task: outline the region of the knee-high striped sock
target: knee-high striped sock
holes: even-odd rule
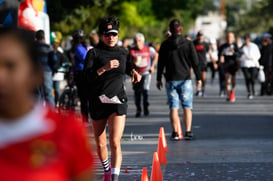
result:
[[[110,163],[108,159],[107,159],[103,161],[102,160],[102,164],[104,171],[105,172],[109,172],[110,170]]]

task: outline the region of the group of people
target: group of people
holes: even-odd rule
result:
[[[163,42],[158,52],[153,48],[145,44],[145,36],[141,33],[134,34],[134,45],[128,49],[117,45],[119,38],[119,19],[115,17],[104,17],[98,25],[99,36],[93,36],[94,42],[88,46],[85,41],[85,36],[83,30],[77,30],[72,33],[72,42],[71,57],[74,77],[81,104],[81,112],[85,123],[91,118],[92,127],[98,156],[104,169],[104,181],[118,181],[122,160],[121,140],[125,126],[127,110],[127,97],[124,82],[125,75],[130,76],[133,87],[136,109],[136,117],[140,117],[142,113],[146,116],[150,115],[149,106],[149,92],[152,74],[157,64],[156,85],[160,91],[163,87],[163,76],[165,80],[169,109],[169,113],[172,130],[171,140],[178,140],[179,108],[181,103],[183,110],[183,119],[185,126],[184,140],[192,140],[194,136],[192,129],[192,113],[193,95],[192,70],[195,72],[197,95],[205,95],[207,56],[211,61],[212,70],[218,69],[220,82],[220,93],[225,92],[229,101],[235,102],[235,78],[239,60],[244,74],[249,98],[255,94],[254,85],[255,71],[258,65],[264,65],[266,72],[270,70],[266,68],[269,59],[264,54],[268,49],[262,48],[261,53],[255,44],[251,43],[249,35],[245,37],[245,43],[240,49],[234,41],[234,33],[228,33],[226,43],[220,46],[217,57],[211,46],[204,43],[204,35],[200,31],[195,41],[190,40],[182,35],[183,27],[178,19],[172,20],[169,25],[169,34]],[[55,95],[55,102],[52,95],[53,77],[62,63],[68,61],[64,54],[60,51],[58,42],[54,42],[52,48],[44,42],[44,31],[39,31],[34,34],[17,28],[0,27],[0,95],[0,131],[4,136],[0,136],[0,169],[7,174],[0,176],[0,180],[65,180],[69,179],[78,180],[92,180],[94,173],[94,154],[86,136],[85,127],[76,120],[74,114],[68,116],[59,114],[54,111],[53,106],[58,103],[58,91]],[[108,123],[111,158],[108,153],[106,127]],[[43,107],[38,95],[43,95],[44,99],[50,106]],[[15,168],[17,174],[13,174]],[[54,87],[59,87],[58,83]]]
[[[212,76],[212,82],[215,76],[215,72],[218,71],[219,73],[219,94],[222,98],[226,94],[226,100],[231,102],[235,102],[236,98],[235,93],[236,77],[236,73],[241,70],[244,76],[246,86],[246,90],[248,99],[252,99],[257,94],[255,90],[255,83],[257,80],[260,69],[264,69],[265,76],[265,80],[261,82],[261,88],[260,95],[271,94],[268,90],[267,86],[270,82],[270,78],[272,67],[272,41],[270,40],[272,36],[270,34],[266,33],[262,35],[262,43],[260,47],[256,44],[251,41],[250,34],[246,34],[243,38],[243,44],[238,44],[235,40],[235,36],[233,32],[228,32],[226,36],[226,42],[219,46],[218,47],[216,42],[208,42],[204,41],[204,35],[201,31],[197,33],[197,38],[193,42],[195,46],[196,51],[198,55],[199,63],[199,68],[201,72],[202,88],[196,90],[196,96],[206,96],[205,91],[206,79],[206,73],[208,68],[210,68]]]

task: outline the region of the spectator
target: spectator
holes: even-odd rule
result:
[[[217,61],[213,58],[212,53],[210,49],[209,44],[204,41],[204,36],[202,32],[200,30],[197,34],[197,39],[193,41],[194,45],[195,45],[195,49],[197,53],[199,61],[199,68],[201,72],[202,82],[202,86],[201,90],[197,90],[196,95],[197,96],[205,96],[206,74],[207,70],[207,59],[206,55],[208,54],[210,59],[214,65],[216,62]]]
[[[158,54],[154,48],[145,45],[145,39],[143,34],[141,33],[137,33],[134,37],[134,42],[135,46],[130,49],[130,55],[133,66],[138,73],[142,75],[142,79],[139,83],[133,84],[134,94],[136,109],[136,113],[135,117],[140,117],[141,115],[142,110],[141,105],[141,99],[143,96],[143,107],[144,115],[147,116],[149,115],[149,99],[148,101],[151,79],[151,75],[154,71],[155,65],[157,64]],[[151,59],[153,59],[152,63],[151,64]]]
[[[90,46],[95,47],[98,45],[99,41],[99,36],[97,32],[95,31],[97,30],[92,30],[89,35],[89,38]]]
[[[53,47],[53,51],[51,52],[51,56],[53,59],[53,84],[55,100],[55,104],[57,107],[59,103],[60,91],[60,84],[63,79],[64,81],[64,72],[61,72],[60,70],[64,64],[69,62],[68,58],[60,51],[59,50],[59,46],[60,42],[56,41],[55,41],[52,43]]]
[[[196,51],[194,46],[192,42],[186,39],[181,35],[182,27],[180,21],[175,19],[170,22],[169,28],[172,34],[169,38],[162,43],[159,53],[158,69],[157,76],[157,87],[160,91],[162,87],[162,77],[163,71],[165,68],[166,87],[170,112],[170,118],[172,126],[173,132],[171,138],[173,140],[179,140],[178,133],[177,134],[179,122],[180,121],[178,112],[179,106],[179,101],[180,99],[183,109],[183,113],[186,132],[184,137],[187,141],[193,139],[193,134],[191,130],[192,122],[192,110],[193,92],[190,69],[192,66],[195,73],[197,81],[197,87],[200,88],[201,86],[201,74],[198,65],[198,59]]]
[[[52,94],[53,86],[52,74],[53,64],[53,60],[51,56],[49,55],[53,55],[51,53],[53,50],[51,46],[45,43],[45,34],[43,30],[38,30],[36,33],[36,45],[38,49],[38,58],[41,63],[43,67],[44,75],[44,80],[43,84],[40,89],[39,94],[40,94],[39,97],[43,99],[41,100],[44,100],[52,106],[54,106],[55,105],[53,93]]]
[[[73,41],[73,50],[74,58],[73,56],[74,68],[74,77],[77,89],[78,97],[79,95],[80,103],[81,113],[83,117],[83,122],[88,122],[88,116],[89,118],[88,109],[88,100],[87,96],[88,92],[86,85],[86,80],[83,71],[85,59],[87,52],[87,48],[84,37],[85,36],[83,30],[76,30],[72,33]]]
[[[43,75],[43,71],[37,55],[37,46],[34,45],[34,38],[33,34],[24,30],[0,27],[0,45],[1,49],[0,54],[0,130],[1,134],[0,139],[0,168],[1,172],[0,177],[0,181],[13,181],[18,180],[25,181],[34,180],[32,181],[45,180],[51,181],[64,180],[87,181],[92,181],[94,172],[94,157],[84,129],[81,124],[77,121],[73,115],[62,115],[58,114],[50,107],[44,107],[36,100],[33,92],[38,85],[42,84]]]
[[[266,79],[264,83],[261,83],[261,88],[260,95],[262,96],[266,94],[270,94],[270,86],[269,82],[270,72],[272,68],[272,43],[271,39],[272,35],[268,33],[266,33],[262,35],[262,42],[261,53],[261,57],[259,60],[260,66],[261,64],[264,68],[265,78]]]
[[[261,55],[260,56],[260,51],[257,45],[251,42],[250,40],[250,36],[248,33],[245,37],[245,44],[242,46],[241,51],[241,58],[240,56],[241,64],[241,68],[244,75],[248,96],[248,99],[253,99],[253,96],[255,96],[255,80],[257,76],[257,71],[259,67],[259,63],[258,61]]]

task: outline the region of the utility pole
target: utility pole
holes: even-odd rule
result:
[[[226,18],[226,4],[225,0],[220,0],[220,7],[219,12],[220,10],[220,15],[224,17],[225,20]]]

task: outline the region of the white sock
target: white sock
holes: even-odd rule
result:
[[[111,168],[111,175],[116,174],[114,175],[119,175],[120,173],[120,168]]]

